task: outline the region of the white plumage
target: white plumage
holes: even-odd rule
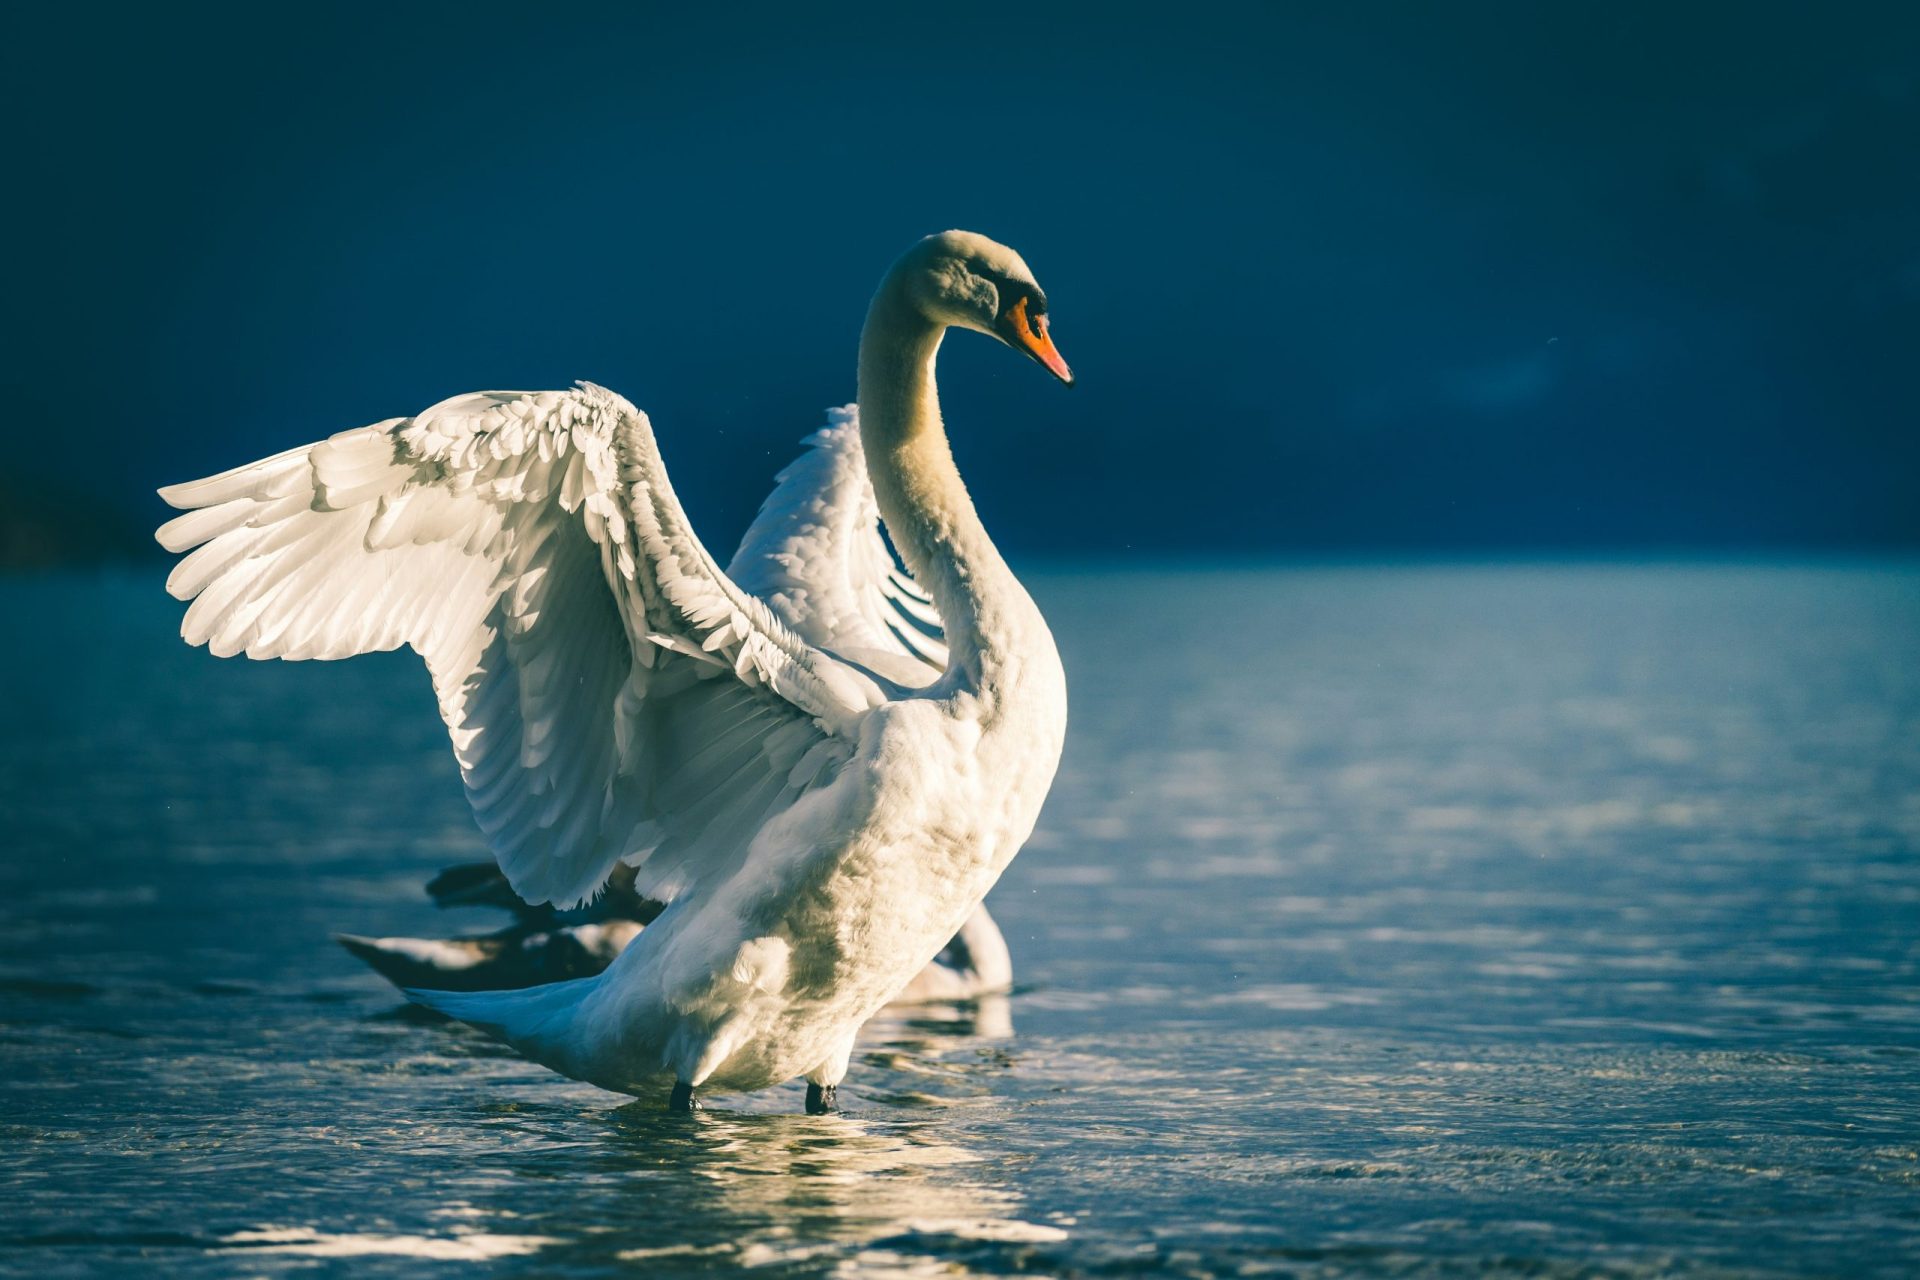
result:
[[[946,447],[933,380],[934,354],[950,324],[988,331],[1070,379],[1046,335],[1043,295],[1017,254],[957,231],[920,242],[886,276],[861,339],[860,406],[837,410],[776,487],[727,572],[706,553],[673,495],[648,418],[621,397],[588,383],[564,392],[470,394],[161,494],[185,513],[159,530],[161,543],[185,555],[167,585],[188,607],[182,635],[220,655],[330,659],[410,644],[427,661],[477,822],[514,891],[530,902],[572,906],[593,897],[621,862],[632,868],[636,892],[668,906],[601,976],[520,991],[416,997],[497,1032],[539,1061],[609,1088],[640,1093],[669,1078],[686,1087],[757,1088],[802,1074],[828,1090],[841,1078],[855,1031],[953,936],[1029,833],[1053,774],[1064,730],[1064,682],[1045,624],[982,530]],[[912,574],[897,565],[878,529],[881,514]]]

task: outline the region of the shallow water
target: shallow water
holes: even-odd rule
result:
[[[1419,1275],[1911,1274],[1920,1255],[1920,568],[1884,565],[1328,568],[1032,575],[1066,653],[1075,706],[1067,761],[1035,839],[992,896],[1025,989],[1008,1001],[895,1015],[869,1029],[835,1117],[805,1118],[795,1088],[726,1100],[688,1121],[562,1080],[457,1027],[426,1021],[327,939],[332,931],[435,934],[492,924],[434,912],[421,891],[430,872],[479,850],[419,664],[404,654],[306,666],[218,661],[180,645],[156,579],[2,581],[0,951],[0,1269],[49,1276],[135,1269],[215,1275],[411,1273],[465,1258],[506,1276],[761,1270],[768,1274]]]

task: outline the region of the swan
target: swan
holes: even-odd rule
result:
[[[222,656],[324,660],[409,645],[426,661],[476,819],[509,886],[528,904],[582,905],[623,866],[660,912],[599,975],[502,992],[408,991],[412,999],[491,1032],[534,1061],[600,1087],[696,1111],[697,1091],[746,1092],[805,1077],[808,1113],[833,1111],[858,1029],[948,945],[1029,836],[1058,766],[1068,716],[1064,672],[1044,617],[989,539],[951,456],[935,383],[936,356],[950,327],[994,336],[1071,386],[1074,378],[1050,337],[1045,294],[1018,253],[981,235],[953,230],[918,241],[883,276],[859,338],[856,405],[830,413],[723,571],[698,539],[670,486],[648,417],[622,397],[585,381],[566,391],[473,393],[159,493],[183,513],[156,535],[180,560],[166,585],[187,607],[182,638]]]
[[[565,913],[524,903],[512,890],[493,862],[449,867],[427,885],[429,896],[442,908],[477,905],[505,908],[516,917],[511,925],[490,934],[448,939],[335,935],[342,947],[398,986],[468,991],[520,987],[600,973],[660,912],[663,906],[631,892],[632,870],[619,867],[599,898],[585,908]],[[1012,985],[1011,959],[1004,938],[983,901],[939,954],[891,1000],[894,1005],[971,1001],[1009,992]]]

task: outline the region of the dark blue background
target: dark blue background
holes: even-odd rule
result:
[[[1001,541],[1022,552],[1599,550],[1881,546],[1920,544],[1913,372],[1920,345],[1920,6],[1710,4],[1074,6],[735,7],[389,6],[311,10],[52,8],[16,20],[4,53],[12,213],[4,502],[16,561],[61,541],[131,545],[162,513],[150,490],[471,389],[604,381],[652,412],[680,491],[718,549],[729,545],[799,436],[853,392],[853,342],[876,276],[914,236],[954,225],[985,231],[1021,249],[1050,293],[1059,343],[1083,380],[1076,393],[971,335],[949,343],[943,384],[960,461]]]

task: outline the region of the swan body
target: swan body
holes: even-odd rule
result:
[[[663,910],[596,976],[506,992],[410,991],[415,999],[496,1033],[534,1060],[611,1090],[644,1095],[671,1085],[674,1105],[690,1106],[695,1087],[744,1092],[805,1075],[812,1104],[843,1078],[857,1029],[948,946],[1030,833],[1057,767],[1067,719],[1064,675],[1044,618],[991,544],[954,465],[940,416],[933,366],[946,330],[964,326],[997,337],[1072,382],[1048,335],[1045,297],[1017,253],[975,234],[951,231],[915,244],[882,280],[861,335],[858,406],[839,411],[787,473],[725,572],[701,546],[671,490],[647,417],[621,397],[588,383],[563,393],[476,393],[161,494],[185,513],[158,535],[184,558],[168,585],[189,607],[182,635],[225,656],[332,658],[408,644],[426,659],[477,819],[512,890],[528,902],[578,906],[618,873]],[[905,565],[895,566],[874,520],[877,513]]]

